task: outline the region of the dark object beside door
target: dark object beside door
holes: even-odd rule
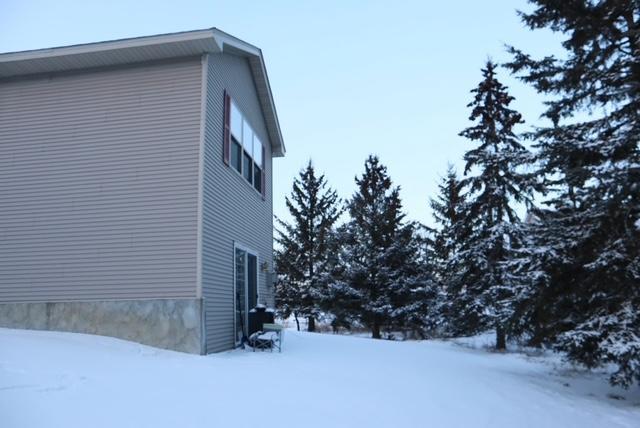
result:
[[[263,324],[268,323],[274,323],[274,313],[266,310],[266,308],[262,307],[258,307],[252,309],[249,313],[249,336],[257,331],[263,331]]]

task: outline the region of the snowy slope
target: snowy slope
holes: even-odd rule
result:
[[[0,427],[242,427],[255,426],[257,418],[267,427],[555,427],[640,427],[640,391],[614,391],[625,398],[617,401],[607,397],[611,391],[601,376],[557,372],[545,359],[530,359],[514,354],[500,355],[442,342],[392,342],[340,336],[287,332],[283,354],[236,351],[203,357],[165,351],[111,338],[77,334],[0,329]]]

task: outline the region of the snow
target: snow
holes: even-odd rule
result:
[[[587,374],[561,365],[558,359],[545,356],[533,357],[513,353],[499,354],[471,347],[481,345],[483,338],[458,344],[440,341],[406,342],[378,341],[362,338],[286,331],[283,353],[234,351],[207,356],[197,356],[161,350],[112,338],[79,334],[0,329],[0,426],[4,428],[55,427],[245,427],[254,426],[277,427],[297,426],[314,427],[515,427],[640,427],[640,392],[637,388],[626,391],[609,387],[601,374]]]

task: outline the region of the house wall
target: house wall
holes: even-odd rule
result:
[[[198,167],[200,127],[202,66],[199,58],[187,60],[45,76],[0,82],[0,302],[108,301],[121,299],[196,298]]]
[[[11,328],[23,328],[41,330],[50,330],[94,334],[116,337],[162,348],[197,354],[202,353],[201,299],[138,299],[129,300],[73,302],[36,302],[0,304],[0,326]]]
[[[210,54],[208,58],[206,114],[204,151],[202,235],[202,295],[204,299],[206,327],[206,352],[215,352],[232,348],[234,343],[233,252],[235,242],[258,252],[260,266],[265,260],[272,271],[273,228],[272,223],[272,169],[271,146],[250,68],[247,59],[228,54]],[[229,92],[265,146],[266,184],[266,194],[264,199],[233,168],[226,165],[223,160],[223,138],[224,90]],[[273,306],[273,292],[268,280],[268,274],[259,269],[259,301]]]

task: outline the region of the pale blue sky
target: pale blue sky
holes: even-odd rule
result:
[[[289,193],[292,179],[310,157],[344,199],[355,191],[354,176],[362,172],[364,159],[371,153],[378,154],[395,183],[402,186],[401,195],[410,218],[432,224],[428,198],[435,194],[438,180],[450,162],[462,169],[461,155],[472,146],[456,134],[468,125],[469,91],[479,82],[481,65],[490,57],[499,62],[508,59],[503,44],[513,44],[535,54],[545,54],[558,49],[559,39],[550,33],[532,32],[524,28],[515,12],[517,8],[528,10],[529,6],[522,0],[497,0],[452,2],[442,1],[212,1],[183,0],[171,2],[154,0],[69,1],[0,0],[0,52],[16,51],[212,27],[217,27],[261,48],[265,57],[287,150],[286,158],[274,160],[274,210],[277,216],[284,214],[284,195]],[[503,70],[501,76],[518,100],[513,104],[525,117],[527,124],[521,130],[535,123],[542,110],[541,99],[533,90],[512,78]]]

